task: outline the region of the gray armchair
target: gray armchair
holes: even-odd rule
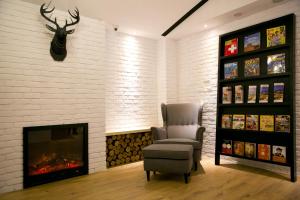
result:
[[[153,135],[154,143],[159,144],[189,144],[193,146],[193,155],[194,167],[197,171],[198,164],[201,159],[202,148],[203,140],[203,134],[205,129],[202,125],[202,113],[203,107],[196,104],[187,103],[185,104],[162,104],[161,106],[162,116],[164,124],[163,128],[154,127],[150,127]]]

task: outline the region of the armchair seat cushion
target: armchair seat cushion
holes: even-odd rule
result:
[[[181,144],[192,145],[194,150],[200,150],[202,148],[202,144],[198,141],[192,139],[182,138],[168,138],[170,139],[155,140],[154,143],[157,144]]]

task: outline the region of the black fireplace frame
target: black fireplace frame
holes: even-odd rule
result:
[[[84,175],[88,174],[89,163],[88,162],[88,123],[80,123],[76,124],[72,124],[50,125],[44,126],[24,127],[23,130],[23,187],[26,188],[51,182],[69,178],[77,176]],[[28,160],[28,138],[29,134],[27,134],[31,131],[40,130],[44,130],[56,128],[74,128],[76,127],[83,127],[83,158],[84,166],[78,168],[62,170],[36,176],[29,176],[28,169],[28,164],[26,163]]]

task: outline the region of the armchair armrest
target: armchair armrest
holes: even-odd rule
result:
[[[151,127],[151,131],[153,136],[153,140],[157,140],[166,139],[167,137],[167,133],[165,129],[163,128],[155,127]]]
[[[204,128],[206,127],[200,126],[197,131],[196,135],[196,139],[197,141],[202,142],[203,140],[203,135],[206,129]]]

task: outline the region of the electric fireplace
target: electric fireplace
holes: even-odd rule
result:
[[[82,124],[75,124],[29,127],[23,128],[23,144],[24,152],[23,150],[24,165],[23,169],[24,173],[24,188],[26,188],[37,185],[63,179],[81,175],[88,173],[88,126],[87,122]]]

